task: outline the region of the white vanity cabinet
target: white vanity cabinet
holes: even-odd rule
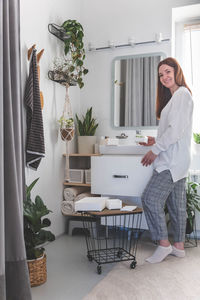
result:
[[[145,167],[141,165],[141,160],[144,155],[101,155],[103,156],[91,157],[91,192],[95,194],[114,195],[134,197],[140,197],[152,174],[153,170],[152,166]]]

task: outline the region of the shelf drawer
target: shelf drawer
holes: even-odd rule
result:
[[[152,174],[153,170],[152,166],[144,167],[141,163],[142,156],[138,155],[105,155],[98,157],[91,157],[91,192],[95,194],[113,195],[130,196],[141,196],[141,195],[149,180]]]

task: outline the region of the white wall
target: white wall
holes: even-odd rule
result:
[[[78,19],[84,27],[85,33],[85,45],[91,42],[97,47],[106,46],[108,40],[113,40],[116,44],[127,43],[129,37],[134,37],[137,42],[154,40],[155,33],[162,32],[164,38],[171,38],[171,21],[172,7],[196,3],[200,1],[184,0],[173,0],[167,1],[153,0],[149,1],[143,0],[138,1],[126,0],[50,0],[21,0],[21,37],[22,59],[22,77],[23,91],[28,70],[27,49],[35,43],[38,50],[46,49],[40,62],[41,74],[40,84],[44,97],[43,119],[45,136],[46,156],[42,161],[37,171],[26,170],[26,180],[28,185],[34,178],[41,177],[34,191],[33,195],[38,193],[53,212],[50,217],[52,222],[52,230],[57,236],[64,231],[64,222],[65,218],[61,216],[60,207],[62,197],[64,170],[64,161],[62,154],[66,149],[58,134],[55,121],[62,115],[65,93],[64,87],[47,79],[48,70],[54,57],[62,54],[64,44],[48,32],[48,23],[61,24],[66,19]],[[116,56],[163,51],[169,56],[171,52],[171,43],[164,43],[160,45],[138,46],[132,49],[125,49],[110,51],[87,53],[86,62],[89,72],[85,77],[85,87],[80,91],[78,87],[69,88],[73,112],[84,112],[88,107],[93,106],[94,113],[98,120],[99,124],[97,135],[116,135],[125,130],[114,130],[111,125],[111,61]],[[125,131],[129,136],[134,134],[134,131]],[[74,150],[75,144],[70,150]]]
[[[56,126],[56,122],[62,114],[65,97],[65,87],[53,82],[48,79],[47,74],[53,59],[57,56],[63,54],[63,42],[59,40],[54,36],[48,32],[48,23],[62,24],[63,21],[72,18],[80,20],[80,0],[72,1],[74,0],[41,0],[21,0],[21,45],[22,51],[21,55],[22,61],[22,77],[23,91],[28,71],[27,49],[35,43],[38,52],[44,48],[44,52],[40,62],[40,88],[43,93],[44,99],[43,117],[45,141],[46,155],[42,160],[37,171],[26,169],[26,181],[29,185],[35,178],[40,177],[40,179],[33,191],[33,196],[39,194],[49,209],[53,211],[49,216],[52,222],[51,230],[57,235],[63,233],[64,229],[65,218],[61,215],[60,205],[62,198],[64,171],[64,159],[62,156],[65,150],[65,143],[61,140]],[[77,87],[72,87],[69,92],[73,111],[76,112],[80,110],[80,89]]]

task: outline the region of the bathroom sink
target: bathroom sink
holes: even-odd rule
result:
[[[101,145],[99,146],[99,150],[100,154],[106,154],[108,155],[117,154],[121,155],[120,154],[138,155],[142,155],[147,153],[153,147],[149,146],[144,146],[135,144],[131,144],[129,145]]]

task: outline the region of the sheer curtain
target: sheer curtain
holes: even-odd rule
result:
[[[144,57],[122,60],[121,65],[121,81],[126,83],[125,85],[121,90],[122,95],[121,95],[120,99],[124,99],[124,103],[121,103],[120,110],[121,114],[120,119],[124,126],[156,126],[157,124],[155,109],[156,95],[157,68],[158,64],[161,59],[161,56],[152,56],[148,57]]]
[[[194,108],[193,127],[193,131],[199,133],[200,131],[200,124],[199,120],[200,112],[200,87],[199,89],[200,83],[199,85],[200,79],[200,61],[199,57],[200,53],[200,20],[198,23],[194,24],[189,24],[184,26],[183,40],[184,44],[183,61],[183,69],[186,79],[186,80],[192,91],[194,102]]]
[[[20,43],[19,24],[20,20],[19,11],[19,0],[1,0],[0,3],[0,167],[0,261],[0,300],[27,300],[31,299],[30,288],[26,258],[23,235],[23,200],[25,187],[24,182],[24,168],[22,128],[22,100],[20,86]]]

